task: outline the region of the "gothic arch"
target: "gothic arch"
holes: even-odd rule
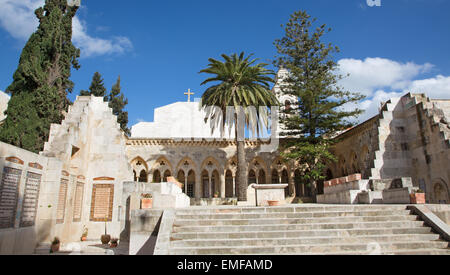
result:
[[[232,174],[233,177],[236,177],[237,169],[237,157],[235,156],[233,157],[228,159],[227,164],[226,162],[225,170],[229,170]]]
[[[217,160],[213,157],[209,156],[211,157],[207,157],[202,163],[200,167],[201,167],[201,170],[205,170],[208,171],[210,177],[211,177],[214,170],[222,170],[221,167],[221,166]]]
[[[275,158],[270,167],[270,168],[272,171],[275,170],[279,173],[277,174],[281,174],[283,170],[286,170],[289,174],[290,168],[289,170],[289,166],[286,162],[285,163],[281,157],[276,157],[278,158]]]
[[[249,172],[252,169],[255,174],[255,178],[259,178],[259,174],[261,170],[265,172],[263,173],[266,175],[268,174],[267,170],[267,166],[264,160],[260,157],[256,157],[249,163],[248,168]],[[249,173],[250,175],[250,172]]]
[[[143,169],[148,172],[148,165],[146,161],[141,157],[137,156],[139,157],[135,157],[130,163],[132,167],[132,169],[138,173]]]
[[[178,164],[176,168],[177,171],[182,170],[184,171],[186,175],[187,175],[190,170],[196,171],[197,170],[197,166],[194,161],[190,158],[188,157],[184,157]]]
[[[442,204],[446,204],[450,203],[450,196],[448,187],[446,183],[441,179],[437,179],[433,181],[432,192],[433,192],[432,196],[434,203]]]

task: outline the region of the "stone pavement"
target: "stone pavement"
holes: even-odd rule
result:
[[[42,244],[35,249],[34,255],[128,255],[128,244],[123,242],[118,244],[120,245],[115,248],[110,248],[109,245],[105,245],[101,244],[100,240],[96,241],[92,240],[90,240],[83,242],[76,242],[64,244],[61,244],[60,251],[56,253],[50,253],[50,244]]]

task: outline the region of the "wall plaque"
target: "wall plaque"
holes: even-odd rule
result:
[[[20,227],[29,227],[35,225],[35,221],[36,215],[39,196],[39,192],[41,179],[41,176],[42,175],[30,172],[27,172],[27,176],[26,180],[24,196],[23,200],[21,218]]]
[[[93,187],[90,218],[91,221],[99,222],[112,221],[113,202],[114,194],[114,184],[94,184]]]
[[[3,172],[2,180],[0,184],[0,229],[8,228],[12,228],[14,227],[19,191],[20,178],[22,173],[22,170],[6,167],[4,167]]]
[[[67,196],[68,186],[69,181],[66,179],[62,179],[60,184],[60,188],[59,192],[57,210],[57,214],[56,223],[59,224],[64,223],[65,213],[65,209]]]

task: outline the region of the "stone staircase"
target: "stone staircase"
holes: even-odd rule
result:
[[[262,254],[266,255],[295,254],[406,254],[443,254],[450,255],[449,243],[440,239],[439,235],[433,233],[431,228],[427,226],[403,206],[399,205],[344,205],[302,205],[304,206],[229,208],[223,207],[202,209],[198,208],[183,209],[174,211],[172,230],[168,244],[167,253],[173,255],[202,255],[211,254],[218,255],[222,254],[229,255]]]

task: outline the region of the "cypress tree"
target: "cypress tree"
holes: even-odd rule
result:
[[[81,90],[80,93],[81,96],[90,96],[92,95],[96,97],[105,97],[106,95],[106,89],[104,86],[104,80],[103,80],[101,75],[99,72],[95,72],[90,86],[89,91]]]
[[[323,35],[332,30],[323,25],[314,28],[313,23],[317,20],[312,18],[304,11],[298,11],[293,14],[285,28],[285,36],[275,41],[279,56],[275,63],[279,67],[285,68],[289,72],[281,88],[283,93],[297,99],[290,107],[282,110],[283,115],[280,121],[284,126],[284,135],[296,138],[290,139],[284,144],[285,151],[282,155],[287,159],[298,161],[304,165],[302,177],[303,182],[310,185],[315,196],[316,192],[317,182],[324,179],[324,170],[328,162],[335,161],[335,157],[331,154],[329,149],[333,142],[332,137],[341,131],[354,125],[349,118],[357,116],[363,112],[359,109],[349,110],[343,108],[346,104],[359,102],[365,97],[357,93],[346,91],[337,85],[338,81],[344,77],[336,74],[337,64],[332,58],[332,54],[339,52],[339,48],[322,42],[321,39]]]
[[[128,103],[128,100],[124,96],[124,95],[121,91],[121,80],[119,76],[116,82],[113,86],[109,95],[105,96],[104,99],[105,101],[109,102],[109,107],[112,108],[113,114],[117,116],[117,120],[120,125],[121,129],[126,133],[124,134],[130,135],[131,133],[129,128],[127,127],[128,123],[128,112],[123,111],[125,107]]]
[[[51,123],[61,123],[70,102],[67,97],[67,93],[71,93],[74,85],[69,79],[72,66],[76,69],[80,67],[78,63],[80,52],[72,43],[72,20],[79,6],[68,6],[66,0],[46,0],[44,7],[39,8],[34,12],[40,23],[36,32],[32,34],[23,49],[17,69],[13,76],[13,81],[6,91],[12,96],[6,112],[7,117],[0,129],[0,140],[36,153],[42,150],[44,144],[48,139]]]

